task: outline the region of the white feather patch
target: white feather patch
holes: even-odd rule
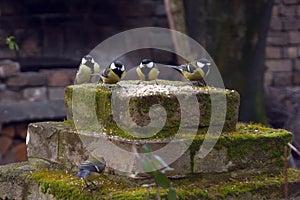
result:
[[[154,64],[155,63],[151,62],[145,65],[149,68],[152,68]]]
[[[138,66],[141,68],[145,67],[144,66],[142,63]]]
[[[197,62],[197,66],[201,68],[202,68],[206,65],[205,64],[201,62]]]
[[[125,67],[126,66],[122,65],[121,71],[125,71]]]
[[[113,62],[110,66],[110,70],[111,68],[112,70],[117,68]]]
[[[83,56],[81,63],[84,65],[87,61]]]

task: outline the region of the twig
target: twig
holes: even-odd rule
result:
[[[300,152],[295,146],[290,143],[288,143],[288,146],[300,156]]]

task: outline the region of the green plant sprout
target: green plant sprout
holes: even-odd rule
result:
[[[15,37],[14,36],[10,36],[6,38],[6,43],[8,46],[10,50],[14,50],[18,51],[19,49],[19,47],[15,40]]]
[[[150,200],[150,192],[152,188],[153,185],[156,189],[156,200],[160,200],[160,188],[163,188],[168,189],[168,193],[167,198],[169,200],[176,200],[176,191],[174,187],[173,189],[172,183],[165,174],[166,170],[167,171],[175,170],[173,168],[169,167],[161,157],[157,155],[153,155],[151,148],[147,145],[142,146],[142,151],[145,155],[141,160],[142,167],[145,172],[151,177],[154,178],[155,183],[147,184],[143,184],[142,187],[147,187],[148,193],[146,197],[144,199]],[[136,148],[134,145],[133,149],[137,156],[140,157],[138,153],[137,152]]]

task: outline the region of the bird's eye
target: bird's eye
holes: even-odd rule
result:
[[[113,62],[110,66],[111,69],[113,70],[117,68]]]
[[[152,68],[154,64],[155,63],[151,62],[145,65],[149,68]]]

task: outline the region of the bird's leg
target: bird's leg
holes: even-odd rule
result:
[[[140,79],[139,82],[137,84],[138,86],[141,82],[141,81]]]
[[[86,179],[83,179],[86,185],[86,187],[82,189],[84,190],[90,187],[90,183],[89,185],[87,181],[86,180]]]
[[[159,85],[156,79],[155,80],[156,85]]]
[[[96,190],[100,188],[101,187],[97,185],[92,181],[89,182],[94,186],[94,187],[90,189],[91,191]]]

